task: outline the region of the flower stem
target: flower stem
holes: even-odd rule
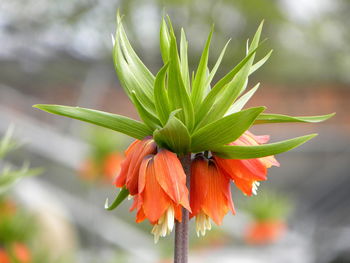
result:
[[[175,226],[175,238],[174,259],[174,263],[187,263],[188,261],[188,248],[189,244],[188,235],[188,231],[189,213],[187,209],[182,208],[182,222],[180,222],[176,221]],[[188,190],[190,187],[190,172],[191,156],[192,155],[188,154],[178,158],[180,159],[180,160],[186,175],[186,183]]]

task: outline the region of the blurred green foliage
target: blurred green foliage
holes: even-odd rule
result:
[[[265,188],[265,191],[258,194],[258,196],[254,196],[250,198],[244,202],[245,204],[244,208],[250,217],[256,221],[281,220],[285,220],[291,211],[293,206],[291,201],[288,197],[281,194],[275,193],[271,191],[267,191]]]

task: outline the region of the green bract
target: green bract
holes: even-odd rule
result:
[[[247,44],[247,54],[236,66],[213,86],[212,81],[226,50],[228,43],[224,47],[214,67],[210,70],[208,65],[209,51],[214,28],[210,32],[197,68],[190,78],[187,54],[188,45],[184,30],[181,30],[180,45],[178,49],[177,40],[170,19],[162,20],[160,30],[160,49],[164,65],[155,76],[150,72],[137,55],[129,42],[122,24],[121,17],[117,14],[117,29],[113,43],[113,52],[114,66],[122,86],[137,110],[142,122],[118,115],[84,108],[53,105],[34,105],[39,109],[52,113],[69,117],[88,122],[123,133],[138,139],[142,139],[147,136],[152,136],[159,146],[166,148],[180,155],[192,152],[212,151],[223,158],[242,159],[257,158],[282,153],[298,146],[315,136],[313,134],[280,142],[255,146],[231,146],[227,144],[237,139],[254,124],[290,122],[305,122],[310,123],[324,121],[335,114],[306,117],[293,117],[284,115],[263,113],[266,107],[259,107],[241,110],[258,88],[259,84],[245,93],[249,76],[264,64],[270,56],[272,51],[268,52],[260,61],[254,62],[256,54],[261,44],[260,39],[263,23],[259,27],[250,45]]]

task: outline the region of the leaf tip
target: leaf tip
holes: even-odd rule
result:
[[[104,208],[105,210],[109,210],[109,200],[107,197],[105,201]]]
[[[45,104],[36,104],[31,106],[34,108],[36,108],[41,110],[45,110]]]

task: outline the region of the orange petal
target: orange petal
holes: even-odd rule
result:
[[[140,173],[140,178],[145,178],[139,180],[144,180],[144,186],[142,192],[139,193],[141,198],[143,211],[145,215],[150,221],[153,224],[157,223],[159,219],[173,202],[171,200],[161,187],[158,182],[156,177],[156,173],[154,165],[154,161],[152,157],[146,157],[143,161],[141,166]]]
[[[219,172],[217,167],[214,162],[210,162],[208,168],[208,173],[207,173],[209,185],[208,192],[203,205],[202,206],[203,211],[211,218],[212,218],[215,223],[219,225],[222,223],[223,218],[227,213],[232,206],[233,209],[233,205],[229,204],[229,200],[227,199],[227,195],[231,193],[224,192],[229,190],[229,185],[230,181],[226,176]]]
[[[188,196],[189,194],[188,190],[186,186],[186,176],[182,167],[181,163],[178,158],[176,154],[161,148],[154,158],[154,163],[156,172],[156,176],[159,183],[163,189],[176,204],[180,204],[184,207],[190,211],[189,200]]]
[[[270,168],[271,166],[275,166],[279,167],[280,165],[280,163],[276,160],[274,156],[266,156],[268,157],[259,158],[260,161],[264,164],[266,168]]]
[[[132,196],[138,193],[138,179],[140,166],[143,159],[147,155],[155,153],[157,147],[155,143],[152,139],[145,139],[139,144],[138,144],[134,151],[132,151],[130,164],[129,166],[128,173],[126,177],[126,186]]]
[[[121,187],[125,186],[128,172],[133,155],[133,153],[137,148],[141,141],[137,140],[135,140],[127,149],[125,152],[126,157],[123,162],[122,160],[120,171],[119,174],[116,178],[115,183],[116,187]]]
[[[182,222],[182,206],[180,205],[175,205],[174,208],[174,212],[175,216],[174,214],[175,219],[179,222]]]
[[[266,180],[267,170],[265,166],[262,162],[257,159],[236,160],[234,159],[225,159],[215,156],[214,157],[216,162],[220,169],[225,171],[226,174],[233,179],[236,177],[239,177],[243,179],[260,180]]]
[[[137,145],[142,141],[138,140],[134,140],[136,141],[133,141],[125,151],[124,154],[125,152],[125,156],[128,156],[136,147],[137,149]]]
[[[190,203],[192,211],[191,217],[195,216],[201,211],[201,207],[204,202],[207,195],[209,185],[208,170],[208,161],[202,157],[198,156],[192,161],[191,168],[191,175],[190,198]]]
[[[235,184],[245,195],[251,196],[253,192],[252,190],[253,186],[253,184],[255,180],[248,180],[237,177],[233,180]]]
[[[136,222],[139,223],[145,220],[146,218],[146,216],[142,207],[137,211],[136,218]]]

